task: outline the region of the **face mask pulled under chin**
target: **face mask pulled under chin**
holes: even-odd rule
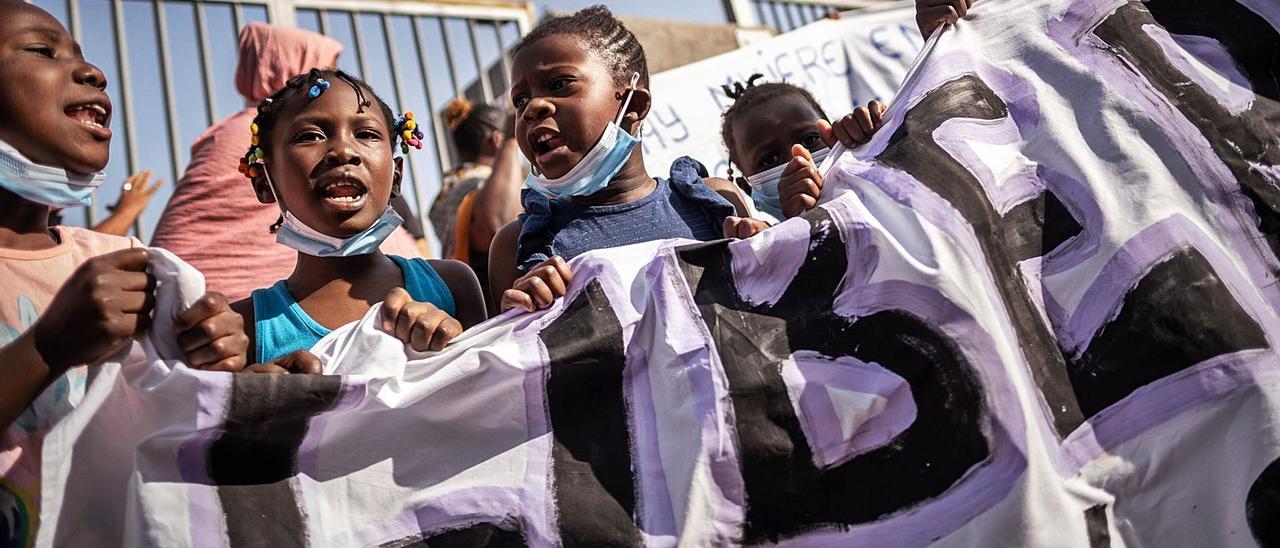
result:
[[[784,163],[767,170],[747,177],[747,182],[752,187],[751,197],[757,208],[773,216],[779,220],[785,219],[780,203],[779,186],[781,175],[785,170],[788,163]],[[819,165],[830,153],[830,148],[825,148],[811,152],[814,166]]]
[[[641,139],[625,131],[619,125],[624,117],[637,85],[639,74],[633,73],[626,96],[616,119],[607,126],[601,137],[589,152],[566,174],[553,180],[533,170],[526,179],[526,186],[553,199],[575,196],[588,196],[608,186],[610,181],[621,169]],[[639,123],[637,123],[637,134],[639,134]]]
[[[101,172],[85,175],[71,173],[64,169],[40,164],[33,162],[8,143],[0,139],[0,186],[29,201],[57,209],[89,206],[92,201],[92,194],[104,181],[105,175]]]
[[[272,194],[281,210],[283,221],[276,233],[277,242],[305,254],[318,257],[344,257],[370,254],[377,250],[390,234],[403,223],[403,219],[389,204],[380,217],[369,227],[356,234],[346,237],[334,237],[320,232],[308,226],[286,210],[280,200],[264,164],[262,171]]]

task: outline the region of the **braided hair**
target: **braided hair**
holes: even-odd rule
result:
[[[647,88],[649,81],[646,56],[643,47],[633,33],[604,6],[596,4],[569,15],[551,17],[543,21],[517,43],[513,50],[513,55],[533,43],[550,36],[561,34],[573,35],[583,40],[591,52],[599,56],[609,68],[614,84],[620,86],[627,84],[634,72],[640,75],[638,85]]]
[[[763,74],[754,74],[745,82],[736,82],[731,85],[722,85],[722,89],[734,102],[722,115],[721,135],[730,156],[730,161],[735,164],[738,160],[734,158],[736,143],[734,137],[733,123],[742,115],[753,107],[779,97],[790,95],[799,98],[814,110],[821,119],[827,119],[827,115],[812,95],[806,90],[793,84],[772,82],[757,84],[756,81],[763,78]]]
[[[480,155],[485,141],[494,131],[502,131],[505,120],[505,114],[503,110],[488,104],[473,104],[467,99],[455,99],[446,106],[443,116],[446,125],[450,128],[452,138],[461,158],[465,162],[474,162]]]
[[[321,69],[313,68],[309,72],[291,77],[281,89],[259,103],[253,123],[255,142],[251,144],[242,161],[242,166],[252,162],[255,154],[262,154],[257,150],[266,150],[268,146],[267,142],[280,112],[288,101],[296,95],[309,93],[311,89],[321,83],[327,88],[327,79],[339,80],[351,86],[356,93],[360,111],[375,103],[385,118],[388,130],[391,135],[389,141],[393,149],[399,136],[397,118],[391,109],[365,81],[337,69]]]

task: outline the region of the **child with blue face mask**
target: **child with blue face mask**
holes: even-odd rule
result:
[[[724,113],[721,132],[732,165],[740,169],[739,187],[748,192],[757,210],[778,221],[798,215],[815,206],[822,187],[823,179],[817,168],[837,142],[849,148],[867,142],[883,124],[884,105],[875,101],[834,122],[829,122],[822,108],[808,91],[788,83],[755,83],[762,76],[756,73],[747,82],[724,87],[734,102]]]
[[[709,178],[704,167],[688,157],[674,161],[669,178],[652,178],[645,170],[638,134],[651,104],[644,51],[634,36],[604,6],[593,6],[568,16],[548,18],[514,48],[510,96],[516,112],[515,140],[533,168],[523,198],[524,214],[496,234],[490,252],[490,279],[494,296],[501,295],[500,309],[521,308],[530,311],[548,306],[565,291],[572,277],[564,261],[591,250],[670,238],[687,238],[706,241],[723,237],[726,219],[738,213],[737,194],[727,180]]]
[[[112,107],[104,74],[84,58],[79,45],[58,21],[38,7],[17,0],[0,0],[0,383],[0,523],[7,546],[33,546],[39,527],[43,443],[50,430],[83,401],[93,365],[121,350],[149,326],[154,307],[156,279],[147,272],[149,253],[137,239],[48,224],[51,210],[88,206],[102,181],[110,150]],[[221,295],[207,294],[178,316],[176,340],[189,367],[236,372],[244,368],[246,343],[238,318]],[[87,428],[104,427],[92,421]]]
[[[339,71],[314,69],[290,80],[285,87],[262,103],[252,126],[253,143],[241,164],[241,170],[250,179],[260,202],[278,204],[282,214],[273,229],[278,242],[299,252],[293,274],[231,306],[244,317],[244,327],[259,362],[279,359],[291,365],[316,359],[306,351],[335,328],[360,319],[372,305],[383,300],[381,327],[418,351],[439,350],[466,328],[485,320],[486,312],[477,279],[465,263],[385,256],[378,247],[403,221],[389,204],[402,178],[402,158],[393,156],[397,140],[406,154],[410,145],[421,148],[421,134],[411,113],[396,118],[388,107],[363,81]]]

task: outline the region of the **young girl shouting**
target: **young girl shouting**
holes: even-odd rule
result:
[[[313,70],[290,80],[285,87],[261,104],[253,125],[254,142],[241,165],[262,203],[277,203],[283,215],[274,227],[278,242],[299,251],[293,274],[231,306],[244,317],[245,330],[260,362],[307,350],[333,329],[361,318],[371,305],[383,300],[383,328],[419,351],[438,350],[464,329],[485,320],[485,308],[476,276],[460,261],[409,260],[382,254],[377,247],[402,221],[389,204],[402,179],[402,158],[393,157],[397,139],[403,140],[402,149],[420,145],[420,134],[410,112],[398,119],[367,84],[338,70]]]
[[[39,8],[20,1],[0,0],[0,346],[0,498],[0,530],[6,533],[4,545],[32,546],[38,529],[42,445],[47,432],[85,398],[89,367],[130,341],[149,324],[154,302],[155,279],[146,272],[148,254],[136,239],[47,224],[51,210],[89,205],[109,156],[111,106],[103,73],[84,59],[79,46],[57,20]],[[205,295],[178,318],[177,341],[191,367],[230,371],[244,369],[246,343],[239,321],[220,294]]]
[[[673,163],[669,179],[651,177],[645,170],[638,134],[651,105],[645,54],[638,40],[604,6],[593,6],[568,16],[548,18],[514,48],[510,96],[516,113],[515,139],[532,168],[523,202],[525,214],[499,231],[491,246],[490,277],[494,295],[502,295],[500,308],[543,309],[563,293],[572,279],[565,260],[591,250],[669,238],[687,238],[704,241],[721,238],[727,218],[735,214],[735,206],[716,192],[719,188],[736,197],[729,181],[708,179],[705,168],[687,156]]]

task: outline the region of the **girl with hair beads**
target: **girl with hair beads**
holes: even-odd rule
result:
[[[410,112],[398,118],[366,83],[341,71],[312,69],[309,73],[291,78],[284,88],[260,104],[252,127],[252,144],[241,165],[261,202],[278,204],[282,217],[272,228],[278,242],[299,252],[292,275],[232,305],[244,318],[245,331],[260,362],[288,355],[294,360],[315,360],[306,351],[333,329],[361,318],[371,305],[383,300],[381,327],[418,351],[439,350],[465,328],[485,320],[486,314],[477,280],[465,264],[455,261],[431,261],[384,255],[377,247],[402,221],[388,203],[398,190],[402,175],[402,158],[392,156],[398,138],[405,153],[410,145],[421,148],[421,134]]]
[[[714,190],[721,187],[736,196],[729,181],[708,179],[705,168],[687,156],[673,162],[669,180],[647,175],[637,134],[651,104],[645,53],[634,35],[604,7],[596,5],[570,15],[546,19],[514,47],[510,97],[516,110],[515,139],[532,166],[523,201],[525,213],[498,233],[491,249],[490,275],[494,295],[501,295],[501,310],[518,307],[530,311],[546,307],[564,293],[572,278],[565,261],[590,250],[669,238],[687,238],[704,241],[721,238],[726,219],[735,214],[735,206]]]
[[[70,227],[50,227],[47,222],[53,209],[86,206],[102,180],[109,153],[111,106],[103,73],[84,59],[79,46],[58,21],[38,7],[15,0],[0,0],[0,281],[0,454],[0,536],[11,546],[32,546],[37,533],[41,487],[41,454],[46,434],[85,398],[89,366],[121,349],[149,325],[154,301],[155,279],[147,273],[148,253],[137,240]],[[206,294],[179,316],[177,341],[191,367],[235,372],[244,368],[246,343],[239,321],[220,294]]]
[[[838,142],[849,148],[867,142],[883,124],[882,116],[886,108],[881,102],[875,101],[832,123],[812,95],[802,88],[788,83],[755,83],[762,75],[754,74],[746,82],[723,87],[734,103],[723,113],[721,133],[732,164],[742,172],[738,182],[750,195],[757,208],[777,220],[793,217],[815,206],[823,181],[817,167],[826,157],[831,146]]]

